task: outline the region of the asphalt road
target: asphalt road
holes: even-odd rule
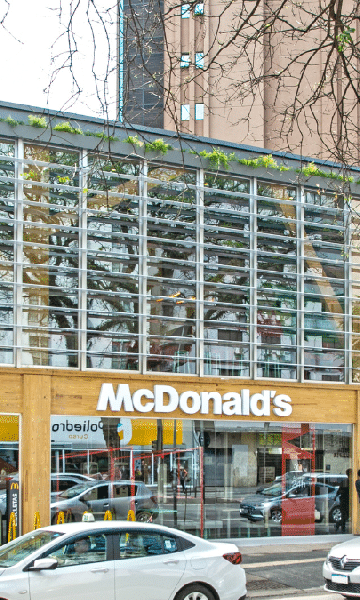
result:
[[[305,600],[329,600],[344,600],[340,594],[328,593],[323,590],[322,564],[329,550],[335,544],[331,543],[320,546],[298,547],[294,546],[278,548],[275,544],[267,547],[253,548],[242,547],[243,561],[242,566],[246,569],[248,589],[248,598],[254,600],[284,600],[288,599]]]

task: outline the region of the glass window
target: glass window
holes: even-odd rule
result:
[[[150,532],[134,532],[130,530],[127,532],[122,532],[120,535],[120,559],[138,558],[164,554],[177,552],[178,550],[176,537]]]
[[[52,550],[46,555],[51,558],[55,558],[58,564],[58,568],[69,567],[88,563],[101,562],[106,560],[107,556],[107,543],[108,539],[106,535],[99,534],[97,535],[90,535],[76,538],[69,541],[54,550]]]
[[[190,18],[190,4],[182,4],[181,9],[181,18],[185,19]]]
[[[203,69],[205,65],[204,60],[204,52],[199,52],[195,53],[195,67],[199,69]]]
[[[64,534],[60,532],[42,530],[40,531],[33,531],[10,542],[0,549],[0,566],[5,568],[14,566],[19,562],[24,560],[34,552],[51,542]]]
[[[181,119],[182,121],[186,121],[190,120],[190,104],[184,104],[182,105],[181,106]]]
[[[195,120],[203,120],[204,118],[204,104],[200,103],[201,104],[195,104]]]
[[[204,13],[204,3],[196,3],[194,9],[194,15],[203,15]]]
[[[188,68],[190,65],[190,54],[182,54],[181,56],[180,63],[180,67],[183,68]]]
[[[69,438],[70,432],[59,432],[52,444],[52,462],[65,471],[71,468],[85,475],[92,473],[107,480],[113,488],[106,501],[116,518],[127,519],[130,510],[134,511],[137,519],[176,528],[208,538],[268,537],[286,535],[334,535],[339,517],[337,494],[340,485],[354,487],[354,478],[349,469],[352,462],[352,425],[246,421],[171,419],[160,420],[123,417],[93,417],[88,420],[89,429],[87,440]],[[185,542],[172,535],[129,528],[120,536],[120,558],[136,558],[181,551]],[[96,520],[104,519],[104,496],[86,497]],[[78,501],[78,494],[75,498],[68,497],[67,504],[80,521],[86,505]],[[69,426],[84,421],[83,417],[67,417]],[[108,487],[105,481],[94,483],[95,488]],[[351,530],[351,514],[347,526]],[[53,426],[58,418],[52,417]]]

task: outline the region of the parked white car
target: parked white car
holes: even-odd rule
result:
[[[151,524],[125,521],[85,522],[45,527],[29,533],[0,548],[0,597],[9,600],[18,600],[19,596],[24,600],[67,600],[72,597],[81,600],[97,600],[102,597],[108,600],[199,600],[244,600],[246,593],[246,575],[240,564],[242,555],[234,544],[210,542],[177,530]]]
[[[323,566],[323,574],[325,581],[324,590],[331,592],[335,592],[349,598],[360,598],[360,538],[353,538],[351,540],[338,544],[331,549]]]

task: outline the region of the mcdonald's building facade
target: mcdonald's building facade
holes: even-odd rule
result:
[[[17,535],[57,520],[61,511],[71,521],[90,511],[99,520],[109,511],[114,518],[127,518],[131,509],[139,520],[150,520],[211,538],[329,534],[343,531],[360,533],[354,482],[359,465],[359,427],[360,329],[358,225],[355,217],[360,195],[357,172],[343,174],[335,165],[302,162],[297,156],[266,156],[261,149],[184,136],[180,144],[165,131],[137,131],[136,145],[126,129],[114,123],[111,140],[102,136],[104,124],[93,118],[44,112],[49,126],[39,130],[28,124],[29,107],[0,104],[0,507],[3,541],[15,525]],[[159,155],[153,142],[160,137],[173,149]],[[339,489],[348,491],[348,514],[340,508]],[[55,131],[62,122],[71,122],[77,133]]]

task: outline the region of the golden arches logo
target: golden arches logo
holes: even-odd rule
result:
[[[17,537],[16,534],[16,516],[14,512],[11,512],[10,515],[9,519],[8,532],[8,542],[12,541],[13,540]]]
[[[109,510],[107,510],[104,515],[104,520],[112,520],[113,516],[111,511]]]
[[[12,482],[10,486],[10,489],[19,489],[19,484],[16,482]]]

